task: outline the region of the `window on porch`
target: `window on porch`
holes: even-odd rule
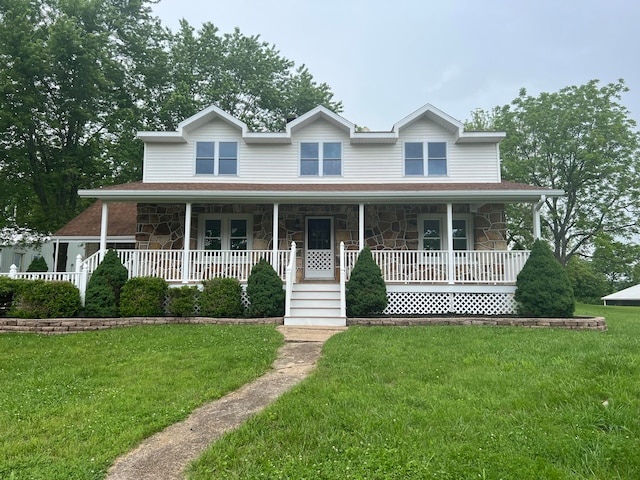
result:
[[[250,229],[250,222],[248,218],[231,216],[207,216],[200,220],[201,241],[201,249],[206,250],[229,250],[240,251],[249,250],[251,239],[249,235]]]
[[[421,245],[422,250],[440,251],[447,249],[446,217],[441,216],[421,216],[418,222],[419,234],[422,238]],[[453,246],[453,250],[473,250],[473,240],[471,236],[472,227],[470,218],[464,217],[454,216],[452,228]]]

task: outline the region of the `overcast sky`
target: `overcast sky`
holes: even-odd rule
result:
[[[274,45],[285,58],[307,66],[316,81],[327,83],[344,107],[343,115],[347,120],[374,130],[389,130],[393,124],[428,102],[463,122],[475,108],[487,109],[512,102],[523,86],[531,96],[598,79],[604,84],[623,78],[630,90],[621,100],[640,124],[640,1],[632,0],[351,0],[162,0],[153,10],[174,32],[183,17],[195,28],[210,20],[222,33],[231,32],[237,26],[244,35],[260,35],[262,40]]]

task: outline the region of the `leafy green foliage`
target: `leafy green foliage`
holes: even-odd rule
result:
[[[0,334],[0,461],[0,479],[95,480],[105,478],[108,467],[120,456],[128,452],[147,437],[188,416],[191,411],[205,402],[219,398],[268,371],[282,342],[282,337],[273,326],[163,325],[143,326],[55,336]]]
[[[85,296],[85,315],[95,317],[107,317],[118,316],[119,312],[120,294],[121,290],[128,278],[128,271],[122,264],[115,250],[109,250],[90,278]]]
[[[504,179],[563,190],[565,197],[546,199],[542,219],[543,231],[551,236],[555,256],[565,265],[575,253],[588,254],[598,234],[605,233],[628,237],[638,231],[637,212],[640,207],[640,185],[635,174],[640,168],[639,134],[629,112],[619,101],[627,89],[623,80],[600,87],[595,79],[583,85],[566,87],[554,93],[542,93],[536,97],[529,96],[523,88],[511,105],[496,108],[490,116],[474,115],[473,123],[493,122],[494,129],[506,131],[507,136],[500,146]],[[522,205],[508,208],[509,227],[514,243],[526,247],[531,244],[530,207]]]
[[[0,276],[0,316],[4,316],[10,308],[14,297],[17,286],[16,281],[6,276]]]
[[[536,240],[534,244],[529,258],[517,278],[516,285],[515,299],[518,303],[517,310],[520,315],[539,317],[573,317],[575,306],[574,294],[566,271],[554,256],[547,244],[540,240]]]
[[[365,246],[360,253],[352,271],[350,278],[346,285],[346,307],[348,316],[359,317],[381,314],[387,306],[386,286],[380,269],[373,259],[369,246]]]
[[[42,256],[36,256],[32,261],[28,267],[26,272],[47,272],[48,270],[48,266],[45,260]]]
[[[54,318],[75,317],[81,308],[81,303],[79,290],[71,282],[61,281],[27,280],[21,280],[16,283],[15,293],[9,316],[21,318]]]
[[[198,303],[199,293],[199,288],[192,286],[183,286],[176,288],[169,288],[168,293],[169,299],[167,307],[168,312],[172,315],[182,317],[188,317],[193,316],[196,312],[196,307]]]
[[[163,306],[168,287],[167,281],[159,277],[136,277],[128,280],[122,288],[120,299],[120,315],[124,317],[143,316],[160,316],[164,315],[164,310]]]
[[[611,293],[606,276],[595,270],[593,263],[575,256],[568,262],[566,268],[568,277],[570,281],[576,300],[583,303],[598,304],[602,303],[601,297]]]
[[[284,315],[285,301],[285,294],[282,281],[270,263],[263,258],[253,267],[247,283],[247,293],[250,305],[249,310],[252,317],[276,317]]]
[[[204,316],[224,318],[227,317],[232,318],[242,316],[244,309],[242,302],[242,288],[238,280],[234,278],[215,278],[203,282],[203,290],[199,296],[200,314]]]
[[[611,235],[601,234],[595,239],[595,248],[592,257],[592,262],[594,270],[605,276],[610,290],[615,291],[640,283],[640,245],[634,244],[627,241],[623,241],[615,240]]]

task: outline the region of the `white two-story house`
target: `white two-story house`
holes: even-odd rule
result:
[[[282,277],[287,293],[286,324],[345,324],[344,285],[363,245],[369,245],[386,281],[389,304],[386,313],[401,315],[447,314],[512,314],[516,277],[528,257],[528,251],[509,251],[506,239],[505,203],[529,203],[534,212],[532,230],[539,237],[539,211],[546,197],[563,195],[561,191],[501,181],[499,145],[505,134],[498,132],[466,132],[460,122],[428,104],[394,124],[390,131],[357,131],[354,124],[321,106],[288,123],[284,132],[252,133],[243,122],[213,106],[183,121],[172,132],[139,132],[139,138],[145,143],[143,181],[78,192],[81,196],[102,199],[101,253],[106,249],[109,203],[137,203],[136,249],[119,253],[133,275],[159,275],[176,284],[193,284],[215,276],[233,276],[245,283],[253,265],[265,257]]]

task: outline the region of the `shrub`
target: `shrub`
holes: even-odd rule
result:
[[[136,277],[128,280],[122,288],[120,300],[120,315],[124,317],[131,316],[159,316],[164,315],[163,303],[167,293],[168,285],[164,279],[157,277]]]
[[[178,288],[170,288],[168,292],[169,299],[167,309],[170,314],[175,316],[186,317],[193,316],[196,311],[196,306],[198,303],[199,291],[197,287],[191,286],[183,286]]]
[[[244,307],[242,303],[242,288],[238,280],[234,278],[215,278],[203,282],[203,290],[199,295],[200,314],[204,316],[215,317],[238,317],[242,315],[244,311]]]
[[[47,272],[48,270],[48,266],[43,256],[36,256],[38,257],[34,257],[27,269],[27,272]]]
[[[128,278],[128,271],[122,264],[117,254],[114,250],[109,250],[106,254],[103,260],[93,273],[90,278],[85,296],[85,312],[86,316],[105,317],[118,316],[118,312],[121,290]],[[111,294],[105,291],[107,287],[111,290]]]
[[[575,309],[575,301],[573,291],[566,271],[554,256],[547,244],[540,240],[535,240],[529,259],[517,277],[515,299],[518,303],[517,310],[520,315],[540,317],[572,317]]]
[[[264,317],[283,316],[285,307],[285,294],[282,281],[270,263],[263,258],[254,266],[248,279],[247,289],[247,293],[250,305],[249,308],[250,315],[256,317]]]
[[[20,318],[48,318],[71,317],[76,316],[81,307],[81,303],[79,290],[71,282],[61,281],[27,280],[16,282],[17,287],[15,293],[14,300],[8,315]]]
[[[381,314],[387,306],[388,301],[386,291],[386,286],[380,269],[374,260],[369,247],[366,245],[360,253],[352,271],[350,278],[346,285],[346,300],[347,316],[358,317]]]
[[[99,276],[94,278],[93,275],[87,287],[85,295],[85,302],[84,315],[88,317],[119,317],[119,308],[116,302],[114,291],[106,278]]]
[[[16,285],[16,281],[6,276],[0,276],[0,316],[4,316],[11,306],[17,286]]]

